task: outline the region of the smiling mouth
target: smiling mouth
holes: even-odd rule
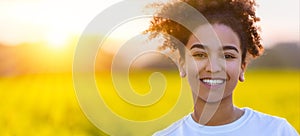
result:
[[[203,78],[204,79],[200,79],[200,81],[207,85],[211,86],[222,85],[224,83],[225,83],[226,80],[224,79],[217,79]]]

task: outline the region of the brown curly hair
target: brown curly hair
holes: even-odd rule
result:
[[[161,48],[162,49],[170,48],[171,50],[175,50],[179,48],[176,42],[171,37],[175,38],[185,45],[186,45],[189,38],[192,33],[186,28],[180,24],[174,21],[169,18],[163,18],[164,15],[182,16],[184,19],[193,20],[193,16],[190,16],[185,13],[186,9],[182,8],[184,7],[180,5],[181,2],[185,2],[194,8],[198,11],[207,19],[210,24],[218,23],[226,25],[233,29],[238,35],[241,43],[242,57],[242,63],[247,64],[246,58],[255,58],[259,56],[263,53],[263,47],[261,44],[261,38],[259,33],[260,29],[256,24],[260,19],[256,17],[255,10],[255,6],[257,6],[254,0],[182,0],[178,1],[174,1],[167,3],[155,3],[150,6],[159,8],[153,18],[152,18],[150,27],[144,33],[150,33],[149,39],[155,38],[162,34],[165,40]]]

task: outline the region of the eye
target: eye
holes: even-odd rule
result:
[[[236,57],[230,54],[224,54],[224,58],[227,59],[232,59],[236,58]]]
[[[194,53],[192,56],[195,58],[202,59],[207,58],[207,54],[205,53]]]

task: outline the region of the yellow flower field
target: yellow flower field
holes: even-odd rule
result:
[[[0,105],[0,135],[3,136],[35,136],[54,136],[52,135],[61,136],[76,135],[80,136],[91,135],[104,135],[99,129],[89,122],[80,108],[73,85],[72,74],[37,74],[35,75],[25,75],[13,77],[0,77]],[[246,72],[246,82],[240,83],[235,91],[234,100],[236,105],[240,107],[247,107],[270,114],[280,116],[285,118],[300,132],[300,70],[273,71],[263,70],[258,71],[253,70]],[[97,83],[102,90],[101,94],[112,100],[117,99],[109,92],[113,92],[112,87],[106,82],[110,79],[107,74],[96,75]],[[140,94],[146,93],[149,88],[147,78],[149,74],[144,74],[140,74],[132,76],[133,89],[141,90]],[[122,105],[114,103],[120,107],[109,106],[110,108],[123,109],[121,114],[134,120],[142,120],[146,118],[152,119],[151,116],[146,117],[126,110]],[[167,89],[171,90],[177,87],[179,78],[176,72],[168,72],[169,76],[165,78],[168,80]],[[168,104],[173,101],[165,101],[162,107],[155,108],[163,110],[170,108]],[[171,97],[177,95],[175,90],[174,94],[171,93],[165,94]],[[163,111],[154,111],[153,117],[158,116],[154,113]],[[165,100],[176,100],[176,97]],[[189,109],[192,107],[183,107],[183,109]],[[190,100],[188,96],[184,98]],[[117,128],[118,124],[113,125]],[[144,111],[136,111],[141,113]],[[176,79],[172,80],[173,76]]]

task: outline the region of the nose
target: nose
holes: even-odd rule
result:
[[[210,57],[206,63],[205,70],[210,73],[216,73],[222,71],[223,67],[225,66],[225,62],[224,60],[220,60],[220,59],[214,57]]]

